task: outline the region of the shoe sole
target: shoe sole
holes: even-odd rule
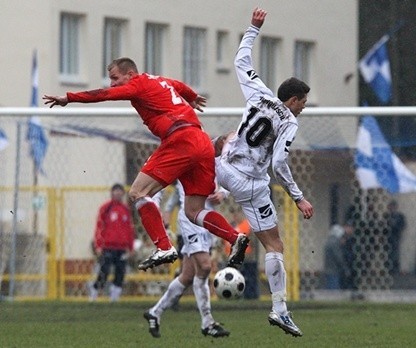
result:
[[[156,260],[151,264],[147,265],[143,264],[139,264],[138,267],[139,270],[147,271],[145,270],[150,269],[151,269],[162,264],[169,263],[173,263],[178,257],[177,253],[172,255],[170,255],[162,259]]]
[[[237,253],[229,260],[227,266],[236,268],[237,266],[241,266],[244,260],[245,256],[245,252],[248,246],[250,240],[248,238],[244,238],[240,243]]]
[[[208,336],[215,338],[217,338],[228,337],[230,334],[231,333],[227,331],[220,334],[214,335],[210,334],[207,332],[205,332],[201,330],[202,333],[205,337]]]
[[[202,334],[206,337],[209,336],[215,338],[220,338],[227,337],[231,334],[227,333],[229,334],[214,335],[206,334]]]
[[[295,337],[300,337],[303,335],[302,332],[296,331],[291,330],[291,329],[284,325],[283,325],[271,318],[268,318],[269,323],[273,326],[277,326],[283,330],[286,334],[290,334]]]

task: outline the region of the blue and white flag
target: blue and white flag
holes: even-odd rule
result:
[[[8,138],[7,137],[4,131],[0,128],[0,151],[4,150],[9,144]]]
[[[366,54],[359,62],[359,69],[366,83],[370,85],[376,95],[382,104],[390,103],[392,91],[392,85],[390,64],[387,47],[387,42],[389,39],[389,35],[384,35]]]
[[[41,124],[39,117],[33,115],[28,122],[28,129],[26,137],[30,145],[30,155],[33,159],[36,171],[44,174],[42,163],[47,151],[48,145],[48,141],[44,130]],[[32,73],[31,78],[32,84],[31,103],[31,107],[38,107],[38,85],[39,77],[37,59],[37,53],[38,52],[34,51],[32,63]]]
[[[376,120],[373,116],[363,116],[358,132],[355,156],[356,176],[362,189],[378,188],[382,188],[393,194],[397,193],[416,192],[416,177],[401,161],[394,153],[385,139],[383,134],[380,129]]]

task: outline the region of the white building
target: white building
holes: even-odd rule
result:
[[[139,70],[183,80],[200,93],[208,96],[208,107],[243,107],[244,101],[234,72],[233,59],[242,35],[250,22],[252,10],[260,3],[251,0],[203,1],[180,0],[175,2],[164,0],[95,0],[17,0],[4,2],[1,9],[0,29],[2,80],[0,87],[0,107],[28,107],[31,99],[31,64],[33,51],[37,50],[39,70],[39,99],[44,94],[60,95],[66,92],[107,87],[106,67],[113,58],[127,56],[136,60]],[[358,82],[356,71],[358,58],[358,1],[352,0],[263,0],[260,5],[269,12],[253,51],[255,68],[267,85],[276,90],[281,81],[290,76],[296,76],[311,85],[309,104],[319,106],[357,106]],[[78,185],[82,186],[107,185],[126,179],[122,176],[125,171],[125,146],[121,143],[111,143],[111,154],[101,138],[75,139],[68,145],[58,137],[50,137],[50,144],[44,167],[48,176],[39,176],[39,184],[47,186]],[[1,173],[0,185],[12,186],[14,181],[16,142],[15,120],[0,116],[0,127],[6,131],[11,145],[0,153]],[[84,222],[74,228],[80,246],[69,252],[72,256],[81,258],[88,254],[88,242],[91,237],[93,220],[86,227]],[[32,185],[32,165],[27,154],[27,144],[23,144],[22,157],[22,185]],[[98,206],[103,197],[102,196],[80,208],[83,214]],[[328,212],[323,214],[324,218],[319,225],[320,233],[326,234]],[[141,128],[141,122],[132,117],[126,126]],[[130,106],[125,101],[93,106]],[[1,209],[7,212],[10,202],[6,199]],[[51,126],[50,119],[43,119],[44,124]],[[83,204],[74,199],[72,205]],[[328,201],[326,191],[322,196]],[[91,125],[98,124],[91,118]]]
[[[135,60],[140,70],[184,80],[200,93],[206,93],[209,97],[209,106],[242,106],[242,99],[233,68],[233,58],[242,34],[250,22],[251,12],[258,2],[250,0],[205,1],[129,0],[118,1],[112,0],[90,1],[70,0],[39,0],[33,1],[18,0],[2,4],[0,27],[0,41],[3,48],[0,60],[3,71],[0,89],[0,106],[28,106],[30,99],[30,72],[33,49],[38,50],[40,95],[47,93],[60,93],[106,86],[106,66],[114,57],[129,56]],[[310,103],[321,106],[346,106],[357,105],[357,78],[346,79],[347,75],[356,71],[358,39],[358,2],[349,0],[295,0],[291,1],[267,0],[260,5],[269,11],[254,53],[258,72],[271,88],[276,88],[284,78],[294,75],[305,80],[311,87]]]

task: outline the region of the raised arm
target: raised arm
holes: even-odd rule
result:
[[[252,98],[260,97],[260,95],[269,95],[273,98],[273,92],[265,85],[256,72],[253,67],[252,58],[252,50],[255,38],[259,35],[259,28],[263,25],[265,17],[267,13],[263,10],[256,8],[253,12],[250,26],[246,31],[241,41],[235,58],[234,63],[239,83],[246,100],[250,100],[256,102]]]

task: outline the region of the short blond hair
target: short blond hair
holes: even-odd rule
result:
[[[139,73],[137,67],[135,63],[132,59],[124,57],[123,58],[119,58],[114,60],[108,65],[107,70],[109,71],[115,67],[118,67],[119,71],[123,74],[125,74],[129,71],[131,70],[135,72],[135,73]]]

